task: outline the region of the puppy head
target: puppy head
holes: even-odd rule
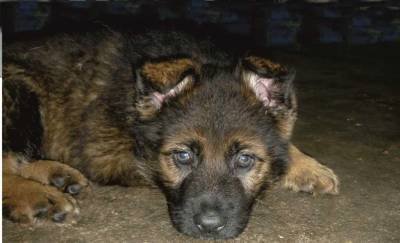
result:
[[[154,167],[154,179],[166,196],[171,220],[178,231],[199,238],[232,238],[241,233],[246,227],[255,198],[272,182],[285,172],[287,156],[288,131],[282,130],[280,121],[293,107],[293,94],[292,81],[295,74],[282,67],[281,71],[271,70],[271,65],[258,67],[249,60],[243,59],[236,68],[223,67],[211,65],[203,65],[197,72],[178,79],[170,88],[156,90],[164,96],[157,100],[157,108],[153,116],[159,123],[160,145],[157,151],[157,163]]]

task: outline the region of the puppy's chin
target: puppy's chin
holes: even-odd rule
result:
[[[188,226],[184,225],[181,223],[173,223],[174,228],[179,232],[183,234],[194,238],[203,239],[232,239],[237,237],[246,229],[247,223],[240,226],[228,228],[224,229],[217,233],[206,233],[200,232],[198,228],[194,225]]]
[[[202,232],[194,222],[191,216],[185,214],[185,210],[179,209],[172,209],[172,207],[169,207],[170,218],[173,226],[177,231],[183,234],[194,238],[203,239],[232,239],[237,237],[246,229],[249,219],[250,213],[245,213],[247,214],[240,217],[231,217],[228,222],[223,229],[217,232],[212,233]]]

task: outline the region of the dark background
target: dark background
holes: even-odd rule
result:
[[[323,0],[312,0],[306,1],[298,0],[264,1],[216,0],[212,1],[196,0],[138,0],[136,1],[54,1],[50,4],[41,2],[10,2],[1,4],[1,18],[3,30],[6,39],[31,32],[57,31],[69,29],[81,29],[91,24],[119,25],[128,28],[135,28],[139,26],[145,26],[162,21],[171,25],[198,25],[223,29],[228,32],[251,39],[255,45],[265,46],[276,45],[289,45],[298,46],[316,44],[335,44],[352,45],[400,42],[400,1],[342,0],[335,1]]]

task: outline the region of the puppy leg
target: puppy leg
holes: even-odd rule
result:
[[[289,165],[287,174],[282,178],[282,184],[284,188],[287,188],[297,192],[297,191],[301,191],[308,192],[315,194],[338,194],[339,190],[339,182],[338,178],[333,171],[329,168],[321,164],[313,158],[303,153],[292,144],[291,143],[289,150],[290,163]]]

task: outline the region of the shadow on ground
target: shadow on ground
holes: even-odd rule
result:
[[[336,171],[341,180],[341,193],[337,196],[322,196],[314,197],[308,194],[294,193],[273,189],[258,201],[247,230],[233,242],[400,242],[400,73],[399,58],[389,49],[382,51],[365,47],[350,53],[332,49],[321,49],[317,51],[301,53],[282,53],[281,58],[297,67],[298,73],[297,85],[300,103],[300,115],[293,140],[299,147]],[[149,188],[126,188],[114,187],[94,187],[90,195],[81,202],[82,216],[80,222],[74,225],[43,224],[34,227],[22,226],[3,220],[3,242],[179,242],[195,241],[179,234],[170,225],[164,198],[158,190]]]

